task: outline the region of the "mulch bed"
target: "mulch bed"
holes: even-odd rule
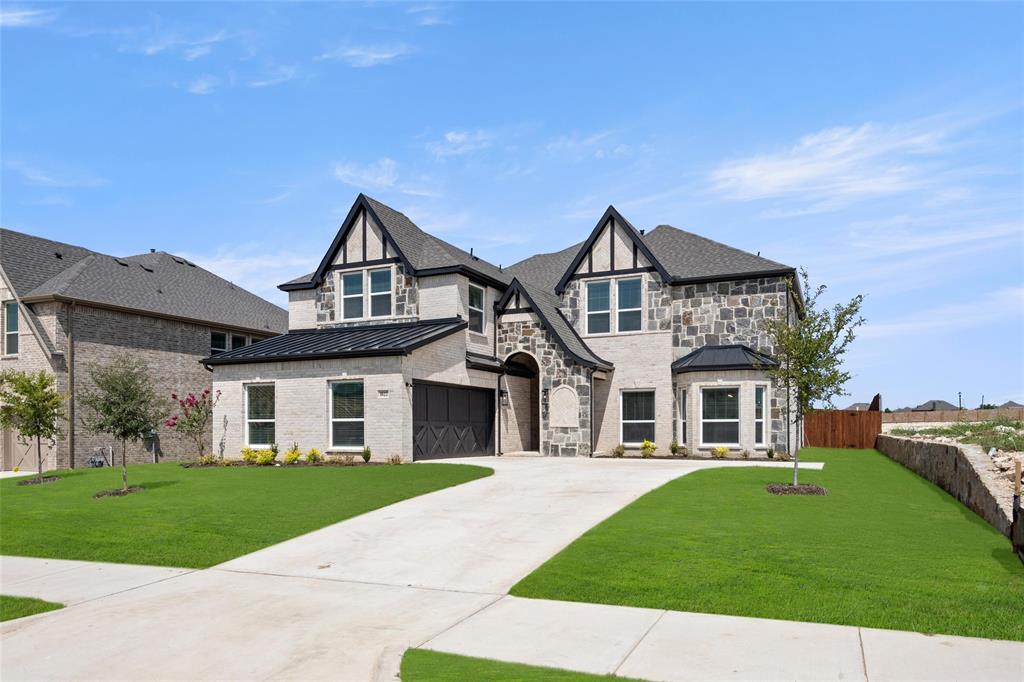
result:
[[[794,486],[787,484],[768,484],[765,489],[770,493],[776,495],[827,495],[827,490],[820,486],[809,484],[801,484]]]
[[[126,489],[121,489],[100,491],[93,495],[97,499],[105,497],[118,497],[127,495],[133,493],[140,492],[145,489],[141,486],[131,486]]]
[[[385,466],[391,463],[379,461],[362,462],[361,458],[348,464],[337,459],[332,459],[325,461],[311,464],[301,460],[290,465],[279,461],[268,465],[263,465],[236,460],[224,459],[211,464],[196,462],[183,462],[179,465],[184,468],[213,468],[236,467],[271,468],[277,467],[284,468],[309,467],[344,467]]]
[[[16,484],[20,486],[43,484],[61,480],[61,477],[57,476],[45,476],[41,479],[37,478],[23,479]]]

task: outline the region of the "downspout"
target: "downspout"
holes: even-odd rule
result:
[[[594,412],[594,405],[595,401],[594,392],[594,374],[596,370],[591,369],[589,375],[589,380],[590,394],[589,398],[590,418],[590,448],[589,457],[593,458],[595,447],[595,435]]]
[[[69,468],[75,468],[75,405],[76,401],[75,386],[74,319],[75,302],[73,301],[67,305],[68,314],[67,327],[67,352],[66,357],[68,373],[68,388],[69,452]]]

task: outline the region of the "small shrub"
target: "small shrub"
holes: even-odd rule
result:
[[[620,458],[624,456],[625,452],[625,446],[620,443],[612,450],[613,457]]]
[[[298,461],[301,455],[301,450],[297,446],[297,444],[292,444],[294,445],[285,452],[283,460],[285,465],[293,465]]]
[[[260,466],[269,466],[275,463],[278,453],[273,449],[266,450],[258,451],[256,458],[256,464]]]
[[[722,459],[726,457],[729,452],[729,448],[720,446],[712,449],[712,453],[715,458]]]
[[[751,455],[751,453],[748,449],[744,449],[741,454],[744,459],[749,459]]]
[[[790,461],[790,456],[788,452],[782,450],[774,451],[774,458],[783,461]]]
[[[279,452],[279,447],[277,443],[273,443],[274,444],[271,444],[269,449],[273,453],[275,458],[278,456]]]
[[[392,454],[387,459],[387,463],[390,465],[399,465],[403,463],[401,456],[396,454]]]
[[[341,466],[355,466],[355,456],[352,454],[342,454],[339,459]]]
[[[362,453],[362,458],[365,464],[370,461],[372,453],[370,448],[368,446],[364,446]]]
[[[318,464],[323,461],[323,457],[320,451],[315,448],[311,448],[306,455],[306,459],[307,463],[312,464]]]
[[[679,455],[683,457],[689,457],[691,453],[690,454],[690,450],[686,447],[681,447],[679,450]]]
[[[680,446],[677,439],[673,439],[670,444],[669,450],[673,456],[678,455],[680,450]]]
[[[254,448],[246,447],[242,449],[241,454],[242,460],[247,464],[255,464],[258,456],[258,451],[253,449]]]
[[[657,449],[657,446],[652,442],[644,438],[640,449],[642,458],[649,458],[653,456]]]
[[[770,459],[774,459],[775,455],[775,453],[774,448],[769,447],[771,448],[768,448],[766,453],[768,458]]]
[[[214,454],[206,454],[199,457],[197,461],[200,466],[216,466],[218,463],[218,461]]]

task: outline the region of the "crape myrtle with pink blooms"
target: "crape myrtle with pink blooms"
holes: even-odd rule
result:
[[[178,404],[180,413],[169,417],[164,423],[166,427],[175,429],[193,441],[195,445],[195,457],[201,457],[204,453],[204,447],[207,430],[211,425],[213,414],[213,410],[220,397],[220,391],[212,392],[209,388],[205,388],[197,395],[191,392],[181,398],[173,392],[170,399]]]

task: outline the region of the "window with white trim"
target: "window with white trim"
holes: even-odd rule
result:
[[[210,342],[210,354],[213,355],[224,352],[230,349],[229,342],[229,336],[226,332],[218,331],[211,331]]]
[[[610,326],[611,312],[610,285],[609,281],[587,282],[586,318],[587,334],[607,333],[611,331]]]
[[[19,322],[18,305],[16,301],[7,301],[3,305],[4,319],[3,354],[8,355],[17,355],[19,352]]]
[[[348,449],[359,450],[364,446],[365,424],[364,397],[364,384],[360,381],[342,381],[330,383],[331,399],[331,429],[330,440],[332,449]]]
[[[391,267],[374,270],[370,270],[368,274],[370,298],[370,317],[389,317],[392,313],[392,290],[391,286],[392,274]]]
[[[342,319],[361,319],[364,317],[363,282],[363,271],[347,273],[341,275],[342,313]]]
[[[755,445],[765,445],[765,436],[766,386],[755,386]]]
[[[251,384],[246,387],[246,442],[249,447],[268,448],[276,442],[275,399],[275,384]]]
[[[248,339],[245,335],[235,334],[231,334],[231,348],[234,349],[245,347],[248,343]]]
[[[469,322],[468,326],[469,330],[481,334],[485,333],[485,317],[484,313],[485,303],[485,290],[481,287],[469,283],[468,288],[468,312]]]
[[[645,439],[655,442],[655,393],[652,389],[642,391],[622,391],[620,400],[621,410],[621,426],[620,430],[621,442],[626,445],[640,445]]]
[[[683,389],[680,391],[679,406],[679,442],[685,445],[687,442],[687,389]]]
[[[617,298],[616,302],[617,316],[617,332],[641,331],[642,319],[642,280],[638,278],[617,280]]]
[[[718,388],[701,388],[701,441],[703,445],[739,445],[739,387]]]

